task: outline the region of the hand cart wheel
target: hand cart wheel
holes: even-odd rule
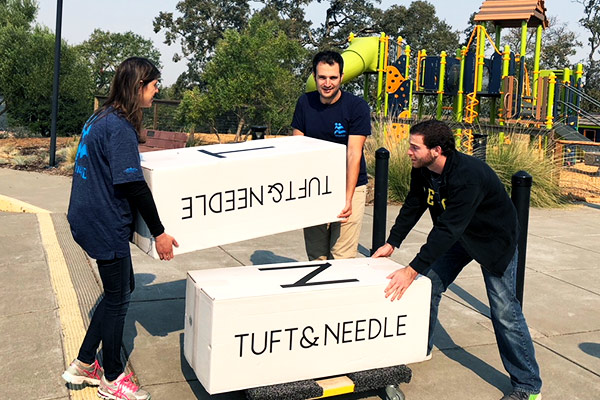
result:
[[[383,390],[383,400],[405,400],[405,396],[401,389],[400,390],[399,385],[387,385]]]

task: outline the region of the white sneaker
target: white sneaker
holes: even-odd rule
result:
[[[123,372],[114,382],[108,382],[104,376],[101,378],[98,390],[98,396],[104,399],[117,400],[150,400],[151,396],[149,393],[141,389],[131,381],[132,373],[125,375]]]
[[[69,383],[77,385],[86,384],[94,386],[98,386],[103,375],[103,371],[96,359],[93,365],[86,367],[77,359],[75,359],[69,366],[62,375],[62,378]]]

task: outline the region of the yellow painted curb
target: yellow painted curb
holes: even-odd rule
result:
[[[31,213],[36,214],[43,246],[45,253],[50,275],[51,283],[57,300],[59,317],[61,325],[62,340],[65,368],[77,357],[80,346],[83,341],[86,331],[77,297],[64,255],[60,246],[50,211],[32,205],[20,200],[0,195],[0,212]],[[69,395],[71,400],[97,400],[97,388],[83,385],[71,386]]]
[[[78,351],[86,332],[81,314],[79,305],[64,256],[57,237],[52,220],[50,211],[40,208],[19,200],[2,195],[0,195],[0,212],[33,213],[37,216],[42,242],[46,256],[53,288],[57,300],[59,317],[61,324],[65,369],[71,361],[77,357]],[[70,398],[77,400],[88,400],[97,399],[97,389],[92,387],[85,387],[80,390],[70,390]]]
[[[63,351],[65,358],[65,367],[76,357],[86,332],[76,294],[63,253],[57,238],[50,213],[37,213],[37,215],[43,246],[45,251],[52,284],[57,300],[62,331]],[[87,387],[80,390],[71,390],[71,399],[96,399],[96,388]]]
[[[17,199],[2,195],[0,195],[0,211],[8,212],[27,213],[33,213],[37,214],[44,213],[50,213],[50,211],[37,207]]]

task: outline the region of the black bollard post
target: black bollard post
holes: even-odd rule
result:
[[[530,201],[530,194],[532,183],[532,176],[524,171],[519,171],[513,175],[511,180],[512,186],[511,198],[517,212],[519,228],[518,251],[518,261],[517,272],[516,293],[522,308],[523,304],[524,278],[527,242]]]
[[[388,150],[382,147],[378,149],[375,153],[376,162],[375,167],[374,198],[373,223],[372,242],[371,255],[380,247],[385,244],[386,234],[387,201],[388,193],[388,178],[389,160],[390,154]]]
[[[50,134],[51,136],[49,154],[49,167],[56,167],[56,162],[55,155],[56,151],[57,129],[58,110],[59,86],[61,64],[60,60],[61,52],[61,34],[62,18],[63,0],[57,0],[56,26],[55,37],[54,71],[53,76],[52,110],[51,113],[51,130]]]

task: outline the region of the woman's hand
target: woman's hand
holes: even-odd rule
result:
[[[168,261],[174,258],[173,250],[173,246],[178,247],[179,246],[176,240],[165,232],[155,238],[155,246],[158,254],[161,260],[166,260]]]

